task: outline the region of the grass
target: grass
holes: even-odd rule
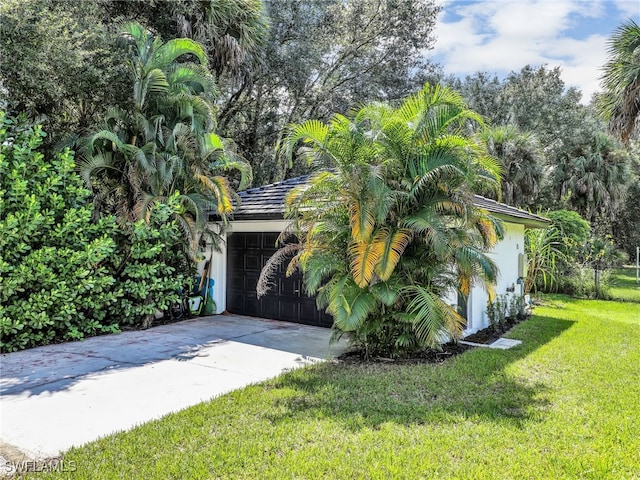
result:
[[[276,379],[235,392],[119,434],[68,451],[65,462],[75,462],[77,472],[61,474],[34,473],[33,478],[139,479],[281,478],[375,478],[545,479],[554,478],[615,479],[640,479],[640,304],[574,299],[551,295],[530,320],[515,327],[508,336],[523,340],[523,344],[510,350],[474,349],[440,364],[356,364],[330,363],[293,371]]]
[[[607,293],[613,298],[625,301],[640,302],[640,284],[636,284],[636,268],[631,266],[617,269],[612,272],[612,276],[611,287],[609,288]]]

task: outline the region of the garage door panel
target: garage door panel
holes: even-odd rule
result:
[[[292,277],[283,277],[278,278],[278,294],[282,296],[298,297],[301,289],[301,282],[300,278]]]
[[[269,296],[261,299],[262,307],[261,316],[272,319],[277,319],[279,312],[279,302],[277,298],[272,296]]]
[[[260,249],[262,244],[262,234],[258,233],[247,233],[245,234],[239,234],[245,236],[245,248],[250,249]]]
[[[279,303],[279,318],[286,321],[296,322],[300,322],[299,309],[298,310],[299,304],[280,300]]]
[[[244,277],[244,282],[243,293],[250,295],[256,295],[256,288],[258,280],[258,275],[252,274],[255,272],[250,272]]]
[[[262,239],[261,248],[267,250],[276,250],[277,248],[276,243],[280,233],[275,233],[269,232],[271,233],[266,233],[262,234]]]
[[[266,296],[257,299],[255,291],[260,271],[269,258],[277,251],[275,244],[279,234],[274,232],[251,233],[235,233],[229,236],[227,247],[228,269],[227,310],[233,313],[314,325],[331,326],[332,320],[330,316],[317,310],[315,299],[304,294],[301,273],[296,271],[289,277],[285,276],[289,258],[280,264],[272,280],[272,287]]]
[[[259,272],[263,266],[261,262],[262,258],[260,254],[254,253],[247,253],[244,257],[244,270],[247,271]]]

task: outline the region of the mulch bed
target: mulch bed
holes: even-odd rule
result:
[[[382,364],[386,363],[399,364],[418,364],[441,363],[450,358],[466,351],[474,347],[451,342],[442,345],[442,351],[430,350],[424,351],[413,357],[409,358],[402,358],[396,359],[377,356],[373,356],[366,360],[363,350],[351,351],[339,356],[337,360],[346,363],[377,363]]]
[[[441,363],[448,359],[453,357],[475,347],[458,343],[450,342],[442,345],[442,351],[430,350],[424,351],[413,357],[396,359],[377,356],[373,356],[367,359],[363,350],[350,351],[338,357],[337,360],[346,363],[381,363],[408,364]],[[508,319],[502,328],[495,328],[491,326],[477,332],[464,338],[465,341],[482,344],[491,344],[507,332],[514,326],[525,319]]]

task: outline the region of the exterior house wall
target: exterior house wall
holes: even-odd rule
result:
[[[496,295],[507,294],[509,299],[514,295],[523,295],[523,284],[518,284],[518,254],[524,254],[524,225],[511,223],[503,222],[505,230],[504,237],[496,246],[490,256],[498,266],[499,272],[496,287]],[[469,325],[465,333],[470,334],[489,326],[486,308],[489,294],[481,287],[477,286],[472,289],[468,304]],[[506,291],[509,287],[514,287],[513,294]]]
[[[517,284],[518,276],[518,254],[524,253],[524,225],[504,222],[505,232],[504,239],[500,241],[490,255],[499,268],[499,274],[497,282],[496,294],[507,294],[507,288],[515,285],[515,294],[522,294],[522,286]],[[213,298],[216,304],[216,313],[223,313],[226,308],[226,280],[227,260],[226,241],[222,243],[220,252],[215,252],[207,251],[207,259],[211,258],[210,278],[215,281]],[[488,319],[486,314],[487,294],[481,287],[474,287],[468,300],[468,312],[469,326],[465,333],[471,334],[488,326]],[[281,232],[290,224],[286,220],[244,220],[231,222],[230,228],[224,239],[236,232]],[[446,300],[452,304],[456,303],[456,298],[454,293]],[[204,261],[199,266],[199,270],[203,271]]]

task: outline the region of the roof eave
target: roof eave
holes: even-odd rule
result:
[[[495,217],[501,220],[509,223],[520,224],[525,226],[525,228],[540,228],[542,229],[547,228],[551,225],[551,221],[546,219],[540,219],[522,218],[505,214],[499,213],[490,213]]]

